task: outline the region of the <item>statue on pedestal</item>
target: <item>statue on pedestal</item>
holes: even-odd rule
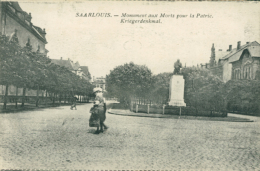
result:
[[[180,69],[182,68],[182,64],[179,59],[174,63],[174,69],[173,74],[176,75],[180,75]]]
[[[169,91],[169,100],[168,105],[171,106],[186,106],[186,103],[184,101],[184,88],[185,80],[183,78],[183,74],[182,76],[180,70],[181,72],[182,65],[179,59],[174,63],[174,71],[172,76],[171,77]]]

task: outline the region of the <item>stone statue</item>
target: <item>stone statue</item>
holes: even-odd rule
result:
[[[30,38],[28,38],[28,40],[26,44],[26,47],[30,49],[31,51],[32,47],[30,42]]]
[[[11,35],[9,41],[10,42],[18,43],[17,30],[16,28],[13,33]]]
[[[30,45],[30,38],[28,38],[28,40],[26,44],[27,47],[31,46]]]
[[[37,53],[40,53],[40,45],[38,45]]]
[[[174,69],[173,74],[178,75],[180,74],[180,69],[182,68],[182,64],[179,59],[174,63]]]

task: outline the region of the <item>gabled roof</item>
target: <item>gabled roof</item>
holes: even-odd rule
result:
[[[9,6],[10,5],[17,11],[24,14],[25,19],[29,21],[31,21],[31,19],[32,17],[26,12],[22,10],[18,2],[9,2]]]
[[[46,34],[44,30],[41,28],[37,26],[33,25],[36,30],[40,33],[42,34]]]
[[[220,58],[221,59],[229,53],[228,51],[215,51],[215,59],[217,62]]]
[[[72,62],[71,61],[72,65],[73,69],[74,67],[74,70],[78,70],[80,67],[79,62],[78,64],[78,60],[75,64]]]
[[[53,63],[57,65],[63,66],[70,70],[75,70],[71,64],[71,61],[69,60],[53,59],[51,59],[52,63]]]
[[[227,59],[229,63],[230,62],[233,62],[239,60],[241,55],[242,55],[243,50],[244,50],[249,47],[252,46],[260,46],[260,44],[257,42],[255,41],[244,45],[240,47],[241,48],[237,50],[236,48],[232,49],[227,55],[222,58],[222,60],[223,60]]]
[[[16,10],[20,12],[24,12],[21,8],[18,2],[10,2],[9,1],[10,5],[12,5],[12,7],[16,9]]]
[[[69,69],[70,70],[76,71],[79,70],[80,66],[78,62],[74,63],[72,62],[74,61],[69,60],[55,59],[50,59],[53,61],[51,62],[57,65],[63,66]]]
[[[29,28],[29,31],[36,35],[36,37],[39,37],[41,41],[42,40],[45,43],[47,43],[47,41],[44,35],[45,34],[46,34],[44,30],[43,30],[39,27],[36,26],[31,23],[31,19],[32,19],[31,15],[24,11],[23,11],[18,2],[14,2],[10,1],[8,2],[8,6],[14,9],[18,12],[22,14],[23,14],[24,18],[22,18],[18,15],[14,15],[21,20],[22,20],[22,21],[27,29]],[[25,21],[26,19],[27,21],[27,22]],[[27,23],[28,21],[29,23],[29,24]]]
[[[90,75],[88,68],[88,66],[80,66],[80,68],[81,68],[83,73],[86,75]]]
[[[260,57],[260,46],[250,46],[252,47],[248,47],[248,51],[250,52],[251,57]]]
[[[260,57],[260,46],[251,46],[249,47],[244,49],[244,50],[237,53],[235,55],[230,58],[229,62],[233,63],[234,62],[238,61],[245,50],[248,50],[252,58],[253,57]]]

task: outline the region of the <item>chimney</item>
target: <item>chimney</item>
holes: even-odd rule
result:
[[[246,42],[246,44],[249,44],[251,42]]]
[[[93,76],[93,81],[95,81],[95,76]]]
[[[237,44],[237,50],[239,50],[241,46],[241,41],[238,41]]]
[[[32,17],[30,12],[28,18],[25,19],[28,19],[29,23],[30,21],[31,23]]]
[[[62,57],[59,59],[62,60]]]
[[[44,27],[43,32],[42,34],[45,39],[46,36],[46,32]]]
[[[70,61],[70,58],[67,59]]]
[[[232,51],[232,45],[229,45],[229,47],[228,51]]]

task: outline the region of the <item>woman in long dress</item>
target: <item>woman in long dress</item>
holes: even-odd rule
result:
[[[101,132],[103,132],[103,127],[104,129],[108,129],[108,128],[104,123],[104,122],[106,118],[106,107],[105,98],[103,96],[102,89],[100,88],[94,88],[94,90],[93,90],[95,94],[96,98],[95,96],[95,101],[99,101],[98,107],[99,111],[100,126],[98,126],[97,129],[95,133],[97,133],[97,134]],[[99,128],[100,127],[100,130]]]

